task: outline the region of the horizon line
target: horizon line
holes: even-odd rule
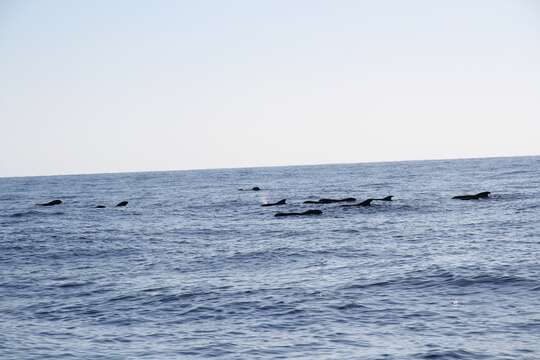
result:
[[[207,168],[172,169],[156,170],[132,170],[122,171],[100,172],[67,173],[63,174],[22,175],[8,176],[0,175],[0,179],[22,178],[35,177],[47,177],[70,176],[106,175],[144,173],[174,172],[187,171],[201,171],[224,170],[247,169],[277,168],[280,167],[299,167],[322,166],[345,165],[391,163],[414,162],[424,161],[473,160],[507,158],[511,158],[538,157],[540,154],[536,154],[534,155],[503,155],[462,157],[454,158],[453,157],[443,158],[413,159],[392,160],[372,161],[345,162],[327,163],[303,164],[273,165],[239,166]]]

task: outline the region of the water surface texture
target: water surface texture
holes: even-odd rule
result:
[[[540,359],[540,157],[486,159],[141,173],[17,178],[0,178],[0,359],[517,359]],[[355,197],[361,199],[394,195],[396,201],[375,203],[370,207],[342,207],[338,204],[306,205],[302,201],[324,197]],[[322,216],[287,218],[274,218],[275,211],[301,211],[321,208]],[[451,196],[491,190],[492,199],[472,201],[451,200]],[[42,208],[33,204],[59,198],[63,205]],[[287,198],[288,205],[276,208],[259,205]],[[126,208],[110,207],[123,199],[130,202]],[[259,186],[259,192],[237,190]],[[93,208],[99,204],[108,205],[105,209]]]

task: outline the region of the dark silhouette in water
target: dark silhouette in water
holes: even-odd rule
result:
[[[310,200],[304,201],[304,204],[326,204],[344,202],[353,202],[357,199],[350,197],[349,198],[337,199],[321,198],[323,199],[317,200],[316,201]]]
[[[123,201],[119,203],[114,207],[123,207],[127,205],[128,203],[128,201]]]
[[[285,205],[286,203],[286,199],[283,199],[279,201],[274,203],[269,203],[263,204],[260,206],[266,207],[270,206],[274,206]]]
[[[106,206],[104,205],[99,205],[95,206],[95,208],[106,208]]]
[[[383,198],[374,199],[372,200],[387,201],[392,201],[393,196],[387,196]]]
[[[43,203],[39,204],[36,205],[43,206],[51,206],[58,205],[63,203],[62,200],[53,200],[47,203]]]
[[[294,216],[316,215],[321,215],[323,211],[319,210],[308,210],[300,213],[292,212],[287,213],[283,212],[278,212],[273,216],[277,217]]]
[[[239,191],[259,191],[261,190],[260,187],[256,186],[254,187],[253,187],[250,189],[239,189]]]
[[[343,205],[341,206],[348,206],[346,207],[355,206],[370,206],[372,201],[378,199],[369,198],[371,199],[364,200],[363,202],[355,204],[351,204]]]
[[[490,192],[480,192],[480,193],[473,195],[465,195],[455,196],[451,198],[453,199],[466,200],[477,200],[483,198],[489,198]]]

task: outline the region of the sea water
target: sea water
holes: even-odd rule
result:
[[[509,359],[540,359],[540,156],[465,160],[382,163],[39,177],[0,178],[0,359]],[[394,195],[394,202],[374,202],[371,207],[343,207],[339,204],[307,205],[302,201],[353,196],[360,200]],[[301,211],[320,208],[321,216],[275,218],[275,211]],[[491,190],[492,198],[473,201],[451,200],[452,196]],[[261,208],[261,204],[286,198],[287,206]],[[64,204],[41,208],[34,204],[62,198]],[[129,200],[128,207],[114,208],[116,202]],[[259,185],[261,191],[237,191]]]

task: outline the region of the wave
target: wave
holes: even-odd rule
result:
[[[532,171],[529,169],[527,170],[516,170],[498,173],[494,177],[506,176],[515,175],[522,175],[527,174],[534,175],[534,171]]]
[[[355,310],[362,309],[370,309],[367,306],[359,304],[355,302],[348,302],[350,303],[346,303],[338,305],[331,305],[330,308],[341,311]]]
[[[164,294],[160,294],[154,295],[150,297],[146,296],[139,296],[140,299],[144,301],[140,302],[144,305],[154,305],[171,303],[178,302],[190,301],[195,298],[207,296],[213,294],[212,292],[200,291],[202,292],[197,291],[191,292],[187,292],[172,294],[168,293]]]
[[[268,261],[288,264],[303,259],[307,260],[311,263],[315,262],[320,263],[321,258],[325,258],[328,256],[333,256],[344,257],[354,256],[359,250],[352,247],[345,246],[333,249],[325,249],[327,248],[309,250],[305,249],[282,247],[274,249],[269,249],[241,252],[237,252],[231,255],[219,257],[214,259],[217,264],[239,265],[244,264],[252,264],[255,262],[259,262]],[[364,249],[361,254],[365,254]]]
[[[8,215],[7,216],[7,217],[16,218],[22,218],[38,216],[56,216],[63,215],[66,213],[59,211],[53,212],[49,212],[33,210],[31,210],[24,212],[20,212]]]
[[[528,205],[524,207],[518,208],[515,210],[520,211],[536,210],[540,208],[540,204],[531,204],[533,205]]]
[[[1,195],[0,196],[0,201],[15,201],[21,199],[21,197],[13,194],[3,194]]]
[[[77,288],[86,286],[94,284],[93,282],[66,282],[68,283],[63,283],[56,286],[59,288],[65,289],[72,288]]]
[[[486,274],[482,274],[470,276],[458,275],[446,271],[436,274],[426,274],[422,276],[406,276],[385,280],[348,285],[342,288],[346,290],[361,289],[366,289],[380,287],[398,287],[408,289],[445,288],[464,288],[481,286],[488,287],[501,288],[516,286],[520,286],[525,287],[529,290],[539,287],[539,281],[532,279],[517,276]]]
[[[411,358],[417,359],[434,360],[452,360],[469,359],[473,359],[478,360],[492,358],[485,354],[463,350],[433,350],[425,353],[418,353],[411,356]]]

